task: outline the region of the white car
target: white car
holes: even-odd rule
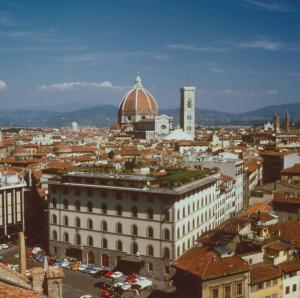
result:
[[[119,282],[115,284],[114,285],[115,288],[120,288],[124,291],[127,291],[131,289],[131,284],[127,282]]]
[[[10,247],[6,244],[2,244],[0,245],[1,249],[6,249]]]
[[[88,273],[93,275],[94,274],[95,274],[101,270],[103,269],[99,267],[94,267],[93,269],[88,272]]]
[[[138,277],[137,281],[132,284],[137,285],[139,285],[141,289],[144,289],[153,285],[153,282],[145,277]]]
[[[71,264],[67,261],[64,261],[61,265],[62,268],[65,268]]]
[[[93,296],[89,295],[82,295],[84,296],[80,296],[80,298],[93,298]]]
[[[123,273],[118,271],[115,271],[111,276],[111,278],[119,278],[123,276]]]
[[[87,264],[81,264],[78,270],[80,271],[84,271],[88,266]]]
[[[35,254],[37,254],[43,251],[42,250],[40,247],[35,247],[32,249],[32,253]]]

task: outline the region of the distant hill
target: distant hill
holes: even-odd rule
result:
[[[41,111],[31,110],[9,110],[0,112],[0,126],[5,127],[58,127],[70,125],[74,121],[75,121],[82,125],[109,126],[117,120],[118,107],[111,105],[99,105],[86,108],[74,109],[70,103],[70,112],[63,112],[48,110]],[[300,103],[294,103],[288,104],[270,106],[244,113],[230,113],[196,108],[196,115],[197,123],[203,125],[251,125],[272,120],[275,112],[279,114],[282,120],[287,109],[288,110],[293,121],[297,122],[300,118]],[[161,109],[159,114],[166,114],[174,117],[176,124],[178,120],[179,108],[174,109]]]

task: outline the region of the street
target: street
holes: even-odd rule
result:
[[[76,298],[86,294],[92,295],[94,297],[100,297],[101,289],[94,286],[99,280],[88,274],[77,271],[65,270],[64,268],[65,277],[63,281],[63,292],[64,298]],[[176,298],[176,295],[171,293],[167,293],[164,281],[153,280],[156,290],[153,292],[146,291],[138,297],[145,298]],[[19,260],[16,256],[18,253],[18,247],[14,246],[0,251],[0,256],[3,256],[3,263],[18,264]],[[44,263],[40,263],[31,258],[27,258],[27,269],[39,266],[42,267]],[[130,291],[124,295],[127,297],[135,297]]]

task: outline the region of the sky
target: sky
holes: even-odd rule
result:
[[[266,106],[287,103],[300,102],[300,0],[294,0],[104,0],[0,0],[0,109],[74,109],[78,107],[105,104],[118,105],[125,93],[133,86],[135,77],[139,72],[144,87],[154,95],[161,109],[179,107],[179,88],[187,83],[197,87],[196,105],[201,108],[232,112],[244,112]]]

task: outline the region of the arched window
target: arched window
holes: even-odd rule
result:
[[[150,208],[147,210],[148,218],[148,219],[152,220],[153,218],[153,216],[154,212],[152,208]]]
[[[163,258],[168,259],[170,258],[170,252],[169,248],[165,247],[163,251]]]
[[[107,222],[106,221],[102,221],[101,224],[101,230],[104,232],[108,231],[107,230]]]
[[[67,242],[68,244],[69,240],[69,234],[65,232],[64,235],[64,242]]]
[[[119,239],[116,244],[117,251],[123,251],[123,245],[121,241]]]
[[[138,244],[135,242],[133,242],[131,246],[131,253],[133,254],[137,254],[138,252]]]
[[[147,248],[147,255],[149,256],[153,256],[154,254],[154,249],[152,245],[148,245]]]
[[[88,212],[93,212],[93,204],[90,200],[87,204],[87,208]]]
[[[132,235],[137,236],[138,234],[138,227],[136,225],[132,225]]]
[[[177,231],[177,239],[181,238],[180,237],[180,228],[178,228]]]
[[[63,222],[65,226],[68,226],[69,224],[68,217],[66,216],[64,216]]]
[[[186,252],[185,251],[185,243],[183,243],[182,246],[182,253]]]
[[[87,242],[88,246],[93,246],[94,245],[93,238],[92,236],[88,236],[88,237],[87,241],[88,240]]]
[[[87,221],[88,225],[88,229],[91,229],[92,231],[93,227],[93,223],[92,219],[88,219],[88,223]]]
[[[57,224],[57,217],[54,213],[52,216],[52,222],[53,224]]]
[[[57,232],[58,231],[54,230],[52,232],[52,238],[53,240],[57,240]]]
[[[122,210],[123,212],[122,207],[121,205],[117,205],[116,208],[116,213],[118,216],[122,216]]]
[[[185,216],[185,207],[183,207],[183,219]]]
[[[199,210],[200,206],[199,199],[197,202],[197,210]]]
[[[132,217],[133,217],[137,218],[138,216],[138,210],[136,206],[133,206],[131,210],[132,212]]]
[[[188,222],[188,234],[190,231],[190,222]]]
[[[108,239],[104,238],[102,240],[102,248],[107,248],[107,240]]]
[[[63,201],[64,209],[68,209],[69,203],[67,199],[64,199]]]
[[[182,228],[182,234],[184,237],[185,233],[185,225],[183,225]]]
[[[181,256],[180,255],[180,247],[178,245],[177,250],[177,257]]]
[[[107,214],[107,206],[104,202],[101,206],[101,210],[103,214]]]
[[[178,210],[177,213],[177,220],[180,220],[180,210]]]
[[[81,207],[80,201],[76,200],[75,203],[75,209],[78,211],[80,211],[80,207]]]
[[[80,218],[76,217],[78,218],[75,218],[75,227],[80,228],[81,225]]]
[[[76,234],[75,237],[75,242],[77,245],[81,245],[81,238],[80,234]]]
[[[120,234],[122,233],[122,224],[121,223],[117,223],[116,228],[116,232]]]
[[[166,240],[170,240],[170,231],[167,229],[165,229],[164,232],[164,239]]]
[[[56,198],[53,198],[52,201],[52,207],[55,209],[57,207],[57,203]]]
[[[147,234],[149,238],[153,238],[154,236],[153,228],[152,227],[148,227],[147,232]]]

